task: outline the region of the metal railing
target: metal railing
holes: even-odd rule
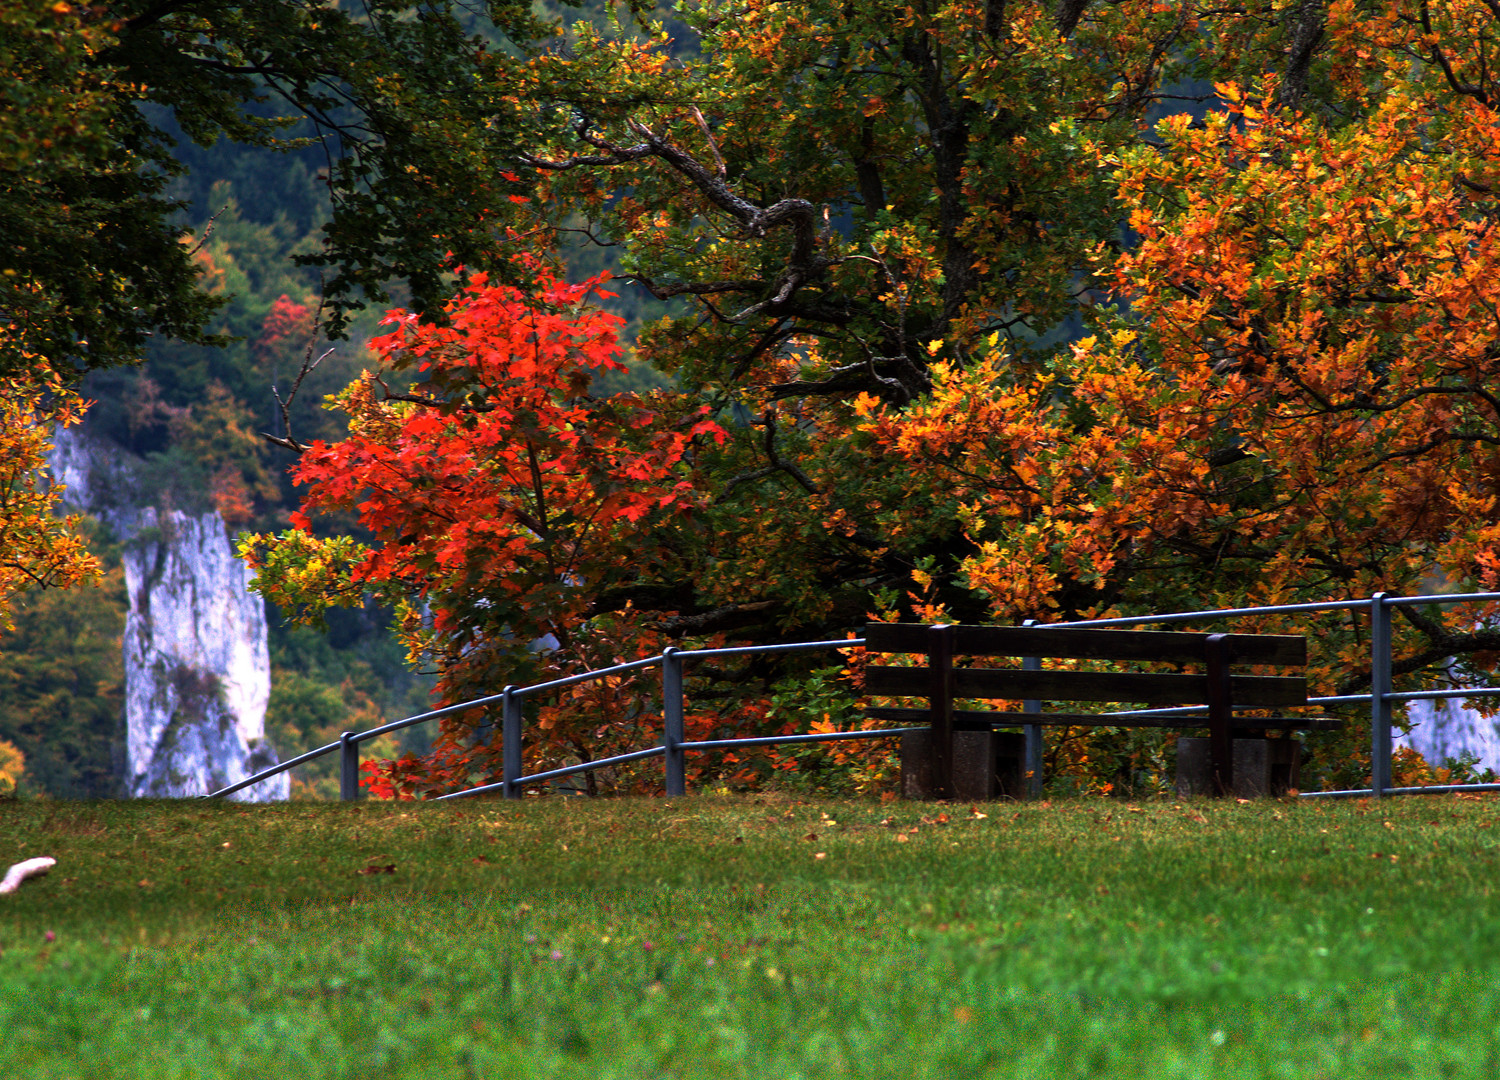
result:
[[[686,753],[735,747],[897,737],[908,732],[925,731],[925,726],[789,735],[686,741],[684,727],[684,666],[705,658],[857,647],[865,644],[861,638],[835,640],[697,650],[670,648],[655,656],[529,686],[507,686],[499,693],[429,711],[361,732],[344,732],[339,740],[294,757],[205,796],[212,799],[233,794],[317,758],[336,752],[340,754],[340,796],[345,802],[358,798],[359,743],[460,712],[499,703],[501,707],[502,781],[441,795],[439,801],[497,792],[510,799],[519,799],[526,785],[552,781],[583,772],[660,756],[664,758],[666,795],[686,795]],[[524,732],[523,700],[559,689],[658,665],[662,668],[663,736],[661,744],[633,752],[585,762],[524,776],[521,751]]]
[[[687,752],[738,747],[892,737],[927,729],[923,726],[792,735],[686,741],[684,735],[684,664],[704,658],[859,647],[864,639],[850,639],[698,650],[665,649],[660,655],[530,686],[506,686],[500,693],[432,710],[361,732],[345,732],[339,739],[204,796],[211,799],[226,796],[334,751],[340,753],[340,795],[345,802],[358,798],[359,743],[446,716],[497,703],[502,705],[502,781],[440,795],[441,801],[495,792],[517,800],[526,785],[551,781],[583,772],[663,756],[667,796],[686,795],[685,756]],[[1500,695],[1500,687],[1393,692],[1392,615],[1396,607],[1500,601],[1500,593],[1445,594],[1404,597],[1380,593],[1364,599],[1180,612],[1050,624],[1057,627],[1118,627],[1212,621],[1261,615],[1370,610],[1371,693],[1308,698],[1308,705],[1370,704],[1371,788],[1301,793],[1305,797],[1348,797],[1468,791],[1500,791],[1500,783],[1457,784],[1393,788],[1391,775],[1393,706],[1396,702]],[[559,689],[660,664],[663,705],[663,742],[637,751],[527,775],[522,770],[523,699]],[[1040,761],[1040,726],[1028,725],[1026,761]],[[1192,708],[1145,710],[1165,714],[1192,712]],[[1034,770],[1032,791],[1039,787],[1040,769]]]
[[[1334,791],[1304,792],[1303,797],[1355,797],[1466,791],[1500,791],[1500,783],[1437,785],[1422,787],[1392,787],[1393,707],[1396,702],[1461,697],[1465,698],[1500,695],[1500,686],[1452,690],[1393,692],[1392,617],[1396,607],[1500,601],[1500,593],[1445,594],[1404,597],[1378,592],[1367,599],[1318,602],[1104,619],[1049,625],[1102,627],[1191,622],[1250,616],[1366,609],[1370,610],[1371,692],[1367,694],[1325,696],[1308,699],[1308,705],[1371,704],[1371,788]]]

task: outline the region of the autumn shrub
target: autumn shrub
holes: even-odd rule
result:
[[[781,745],[775,749],[772,782],[782,789],[808,794],[842,796],[858,795],[865,796],[897,792],[900,782],[899,738],[875,738]],[[862,713],[862,700],[849,663],[815,669],[806,675],[786,677],[770,689],[765,712],[769,720],[778,721],[785,734],[818,734],[871,729],[889,725],[868,721]],[[846,650],[847,656],[863,650]]]
[[[13,744],[0,738],[0,797],[14,796],[18,791],[20,782],[25,770],[25,759],[23,753]]]
[[[1391,775],[1393,787],[1421,787],[1439,785],[1495,782],[1496,777],[1492,768],[1479,768],[1479,758],[1471,751],[1465,751],[1455,758],[1447,758],[1440,764],[1431,763],[1415,747],[1404,745],[1395,748],[1392,757]]]

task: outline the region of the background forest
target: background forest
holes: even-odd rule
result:
[[[156,500],[220,509],[288,622],[274,630],[271,736],[283,755],[349,726],[543,677],[686,645],[840,636],[868,619],[1046,620],[1500,585],[1500,402],[1495,398],[1499,163],[1494,11],[1482,4],[1278,2],[1231,10],[1186,3],[685,3],[674,8],[313,4],[119,4],[109,25],[55,5],[26,23],[32,65],[59,65],[83,103],[116,110],[38,190],[14,183],[3,207],[18,234],[62,211],[36,193],[79,184],[143,239],[94,247],[89,265],[60,264],[57,244],[17,243],[6,367],[81,376],[92,425],[146,460]],[[0,735],[24,750],[29,774],[54,793],[101,792],[119,675],[108,655],[120,589],[106,541],[102,589],[26,593],[0,656]],[[699,669],[692,690],[696,736],[856,724],[857,671],[750,664]],[[624,680],[543,707],[534,717],[533,765],[631,748],[656,723],[647,687]],[[1063,733],[1051,748],[1051,772],[1079,789],[1153,789],[1170,774],[1170,748],[1139,732]],[[466,716],[371,772],[376,789],[409,797],[495,771],[494,717]],[[1488,671],[1500,646],[1487,612],[1403,612],[1398,671],[1411,687],[1444,683],[1448,656]],[[700,779],[759,784],[775,773],[866,791],[889,781],[888,760],[822,752],[702,761]],[[1347,693],[1369,681],[1357,619],[1315,626],[1317,688]],[[1353,738],[1320,743],[1309,776],[1344,785],[1368,766]],[[603,781],[625,791],[653,783],[626,771]]]
[[[310,153],[279,155],[225,141],[205,150],[184,142],[177,149],[191,169],[175,181],[170,194],[185,201],[184,220],[209,239],[195,255],[208,291],[229,300],[216,314],[212,330],[234,339],[226,345],[152,341],[141,364],[93,372],[82,381],[80,392],[92,402],[87,427],[145,459],[146,499],[194,513],[216,507],[233,531],[284,528],[298,498],[286,470],[292,455],[265,442],[261,431],[277,432],[280,417],[270,387],[295,373],[314,337],[319,274],[292,264],[293,253],[314,248],[328,208],[313,177]],[[0,654],[0,736],[23,750],[29,783],[54,796],[101,796],[115,791],[124,718],[120,645],[126,605],[118,551],[98,529],[91,547],[105,562],[102,587],[36,592],[14,608],[16,624]],[[350,726],[425,709],[428,681],[409,672],[378,608],[336,613],[326,634],[291,627],[270,612],[273,675],[267,732],[283,754],[321,743]],[[319,400],[357,376],[373,318],[366,318],[329,356],[294,406],[297,423],[332,438],[340,434],[336,421],[318,408]]]
[[[140,363],[90,370],[80,383],[89,430],[145,460],[139,497],[152,504],[196,513],[216,508],[234,532],[283,530],[300,499],[288,470],[296,456],[262,437],[286,434],[273,387],[287,388],[312,349],[326,356],[290,405],[290,418],[301,438],[338,440],[344,421],[322,408],[324,397],[344,388],[370,363],[365,347],[385,309],[376,306],[354,313],[343,339],[332,343],[320,335],[318,306],[324,272],[295,262],[295,256],[319,251],[330,214],[326,150],[315,143],[276,151],[224,137],[202,147],[183,131],[171,109],[146,103],[142,109],[172,140],[171,155],[182,167],[161,194],[179,205],[172,220],[201,241],[192,256],[202,291],[221,301],[207,327],[213,338],[197,343],[154,336],[145,343]],[[14,623],[0,647],[0,738],[21,752],[28,789],[56,797],[101,797],[117,794],[123,754],[123,674],[120,644],[126,605],[118,548],[106,530],[91,522],[85,526],[89,549],[101,559],[103,575],[96,587],[29,591],[11,603]],[[325,743],[342,733],[429,708],[433,675],[407,666],[403,647],[390,630],[388,609],[373,605],[331,611],[320,630],[292,625],[270,606],[272,693],[266,720],[268,736],[283,758]],[[297,770],[292,797],[337,797],[332,759]],[[648,388],[666,381],[645,364],[601,379],[601,393]],[[626,288],[611,303],[633,333],[653,301],[643,290]],[[604,252],[574,243],[567,252],[574,276],[588,276],[613,263]],[[611,27],[602,3],[565,14]],[[378,750],[423,749],[430,740],[415,730],[403,744],[387,740]],[[329,532],[361,531],[352,514],[324,525]],[[286,133],[293,140],[315,134],[305,119]],[[0,760],[0,789],[21,768]],[[565,9],[541,4],[538,12],[560,22]],[[276,109],[252,103],[247,111],[270,117]],[[408,291],[393,282],[393,303]]]

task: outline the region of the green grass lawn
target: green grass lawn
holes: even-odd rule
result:
[[[1500,1077],[1500,915],[1495,904],[1500,802],[1430,796],[1361,803],[1069,803],[970,807],[704,795],[680,800],[241,806],[192,802],[0,802],[0,867],[39,854],[58,858],[57,869],[0,901],[0,1073],[7,1077],[776,1077],[1330,1077]]]

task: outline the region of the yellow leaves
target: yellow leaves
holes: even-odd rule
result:
[[[328,609],[337,606],[359,606],[364,600],[364,572],[371,554],[370,549],[349,537],[320,538],[300,529],[291,529],[279,535],[247,534],[237,540],[237,555],[256,571],[250,587],[281,607],[291,621],[303,625],[320,625]]]
[[[0,379],[0,628],[9,627],[5,604],[13,592],[27,588],[68,587],[88,580],[99,574],[98,560],[88,552],[78,531],[79,518],[58,518],[52,513],[63,490],[45,470],[53,428],[78,423],[86,404],[39,360],[32,370]]]
[[[21,750],[8,741],[0,739],[0,797],[13,795],[24,773],[25,757]]]

